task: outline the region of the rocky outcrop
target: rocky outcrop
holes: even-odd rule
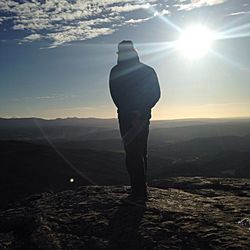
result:
[[[120,201],[128,194],[128,187],[122,186],[87,186],[72,190],[56,193],[43,193],[29,197],[21,202],[14,204],[8,209],[0,212],[0,249],[40,249],[44,250],[69,249],[163,249],[250,249],[250,232],[247,220],[250,216],[250,180],[245,179],[189,178],[184,177],[155,181],[155,185],[162,188],[153,187],[149,188],[150,198],[146,207],[140,206],[125,205]],[[238,223],[245,219],[245,223]]]

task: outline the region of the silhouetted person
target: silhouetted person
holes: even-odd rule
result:
[[[130,177],[131,189],[131,194],[128,198],[134,200],[147,199],[147,186],[146,182],[147,160],[147,144],[151,114],[151,110],[160,98],[160,89],[156,73],[152,68],[140,62],[138,55],[133,45],[132,41],[121,41],[118,46],[118,60],[117,65],[112,68],[110,75],[109,85],[112,98],[117,108],[120,131],[123,141],[124,147],[126,154],[126,167]]]

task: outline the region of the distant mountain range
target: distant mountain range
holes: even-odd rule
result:
[[[0,128],[11,127],[31,127],[35,125],[46,126],[46,127],[53,126],[79,126],[109,128],[113,128],[117,127],[117,119],[115,118],[108,119],[94,118],[76,118],[78,117],[70,118],[43,119],[41,118],[32,117],[30,118],[0,118]],[[211,124],[220,123],[239,123],[237,122],[246,123],[250,123],[250,117],[245,118],[201,118],[168,120],[151,120],[151,124],[154,128],[158,128],[190,126],[197,125]]]
[[[46,191],[56,191],[89,184],[105,185],[130,184],[124,162],[125,156],[116,119],[97,119],[93,118],[85,119],[72,118],[66,119],[46,120],[33,118],[25,119],[0,119],[0,187],[1,203],[0,207],[10,201],[14,201],[27,195],[34,193]],[[250,119],[214,119],[163,121],[152,121],[149,142],[149,159],[148,180],[150,184],[154,179],[183,176],[231,177],[250,178]]]
[[[48,140],[68,140],[72,141],[93,140],[119,139],[120,137],[117,119],[78,118],[72,118],[47,120],[36,118],[18,118],[8,119],[0,118],[0,140]],[[163,121],[151,121],[151,129],[150,138],[152,142],[156,141],[156,143],[163,142],[174,142],[186,140],[199,137],[232,136],[242,136],[250,134],[250,118],[232,119],[188,119]]]

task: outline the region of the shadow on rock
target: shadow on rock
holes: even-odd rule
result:
[[[140,240],[141,236],[138,231],[146,209],[145,207],[132,206],[128,206],[124,205],[117,208],[114,212],[111,218],[109,223],[110,237],[110,249],[128,249],[140,247]]]

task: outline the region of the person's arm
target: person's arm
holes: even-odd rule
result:
[[[148,82],[148,86],[146,97],[147,95],[146,102],[147,103],[146,106],[148,106],[149,108],[153,108],[160,98],[161,93],[160,92],[160,88],[158,78],[154,70],[152,68],[152,71],[149,77]]]
[[[117,108],[118,108],[119,104],[118,99],[119,92],[117,86],[117,82],[115,80],[115,76],[113,68],[110,73],[109,82],[109,87],[111,96],[113,101]]]
[[[154,70],[152,69],[149,70],[144,76],[142,82],[143,80],[143,83],[140,92],[140,96],[138,96],[138,110],[141,114],[142,118],[145,115],[153,108],[160,98],[161,93],[160,92],[160,88],[157,76]]]

